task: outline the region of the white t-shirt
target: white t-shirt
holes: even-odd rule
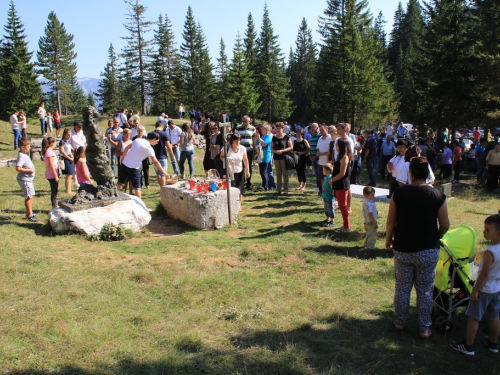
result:
[[[80,130],[77,134],[74,129],[72,130],[71,131],[71,144],[72,148],[76,150],[77,148],[82,146],[85,147],[86,142],[86,138],[82,130]]]
[[[154,150],[150,143],[147,139],[137,138],[132,143],[132,145],[122,162],[126,166],[129,168],[138,169],[142,166],[142,161],[147,158],[155,155]]]
[[[290,125],[286,124],[285,126],[284,124],[284,133],[288,135],[289,134],[291,129],[290,130]]]
[[[72,153],[71,150],[72,152],[71,138],[67,140],[69,141],[65,141],[63,138],[60,142],[59,146],[63,146],[64,153],[69,156],[71,157]]]
[[[240,144],[237,152],[232,151],[234,150],[230,146],[227,154],[228,158],[233,158],[234,162],[234,173],[238,173],[242,172],[243,168],[243,162],[244,154],[246,154],[246,148]]]
[[[348,141],[349,145],[351,148],[351,152],[354,156],[355,149],[355,145],[353,141],[350,137],[346,135],[347,136],[342,137],[338,137],[335,141],[333,151],[334,149],[334,160],[337,160],[338,152],[336,149],[338,139],[344,139]]]
[[[159,122],[157,121],[161,121],[164,126],[165,126],[169,125],[167,124],[167,120],[161,116],[159,116],[156,121]]]
[[[400,169],[399,173],[396,178],[397,181],[402,183],[405,184],[409,184],[412,182],[410,178],[409,171],[409,162],[405,162],[403,167]],[[425,183],[430,184],[435,180],[435,175],[429,165],[428,167],[428,171],[429,169],[428,176]]]
[[[500,244],[492,245],[484,251],[488,251],[492,253],[494,260],[490,268],[488,275],[484,284],[480,290],[485,293],[491,293],[489,294],[500,292]],[[481,259],[479,271],[480,272],[482,268],[483,262]]]
[[[127,117],[124,113],[120,113],[118,116],[120,120],[120,127],[124,128],[123,127],[127,124]]]
[[[403,168],[405,163],[405,156],[403,155],[397,155],[390,159],[390,162],[393,164],[392,177],[397,178],[399,174]]]
[[[9,123],[11,124],[12,128],[12,130],[19,129],[19,124],[17,124],[18,119],[17,115],[13,114],[12,114],[9,119]]]
[[[386,131],[386,135],[390,135],[392,138],[393,133],[393,129],[392,125],[388,124],[390,125],[387,125]]]
[[[175,145],[179,143],[180,139],[180,135],[182,134],[182,130],[179,127],[175,126],[172,130],[169,126],[165,131],[170,139],[170,143],[173,145]]]
[[[45,118],[46,114],[46,111],[43,106],[42,108],[41,105],[38,109],[39,118],[41,118],[39,119]]]
[[[327,154],[320,156],[319,157],[318,165],[324,165],[328,163],[328,154],[330,142],[332,141],[330,135],[326,135],[328,136],[324,138],[320,136],[317,143],[317,151],[318,153],[322,153],[326,152]]]

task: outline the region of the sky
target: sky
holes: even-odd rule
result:
[[[14,0],[15,7],[24,25],[30,51],[37,51],[39,38],[44,34],[48,14],[53,10],[68,32],[74,35],[75,50],[77,55],[78,78],[98,78],[108,60],[108,50],[111,42],[118,54],[126,44],[122,37],[128,35],[123,25],[126,21],[127,7],[123,0],[53,0],[46,2],[31,0]],[[183,3],[161,0],[140,0],[141,4],[147,7],[146,18],[151,21],[157,21],[160,14],[167,14],[171,21],[177,47],[182,43],[182,33],[188,6],[192,7],[196,21],[201,23],[214,66],[219,52],[219,44],[222,36],[226,45],[226,54],[230,60],[236,36],[238,32],[243,36],[246,29],[248,13],[252,13],[257,32],[260,31],[265,0],[191,0]],[[283,52],[288,56],[291,47],[295,48],[295,42],[300,22],[305,18],[316,42],[320,41],[318,30],[318,19],[326,8],[327,0],[267,0],[271,22]],[[381,10],[386,21],[386,31],[388,36],[392,28],[393,18],[400,0],[368,0],[371,13],[376,17]],[[10,0],[0,0],[0,25],[4,26],[7,21],[7,15],[10,5]],[[407,0],[402,0],[402,4],[406,7]],[[2,26],[1,35],[5,34]],[[154,37],[151,31],[150,38]]]

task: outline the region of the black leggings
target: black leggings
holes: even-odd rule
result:
[[[58,205],[57,199],[58,189],[58,185],[59,183],[54,179],[48,179],[50,185],[51,193],[51,198],[52,208],[56,208]]]
[[[299,157],[299,161],[296,167],[296,170],[299,183],[306,183],[306,174],[307,160],[303,159]]]

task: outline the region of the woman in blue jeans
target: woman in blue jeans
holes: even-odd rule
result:
[[[184,161],[188,160],[189,167],[190,177],[192,177],[194,173],[194,145],[196,145],[196,138],[192,129],[191,125],[185,122],[182,126],[182,131],[179,142],[180,146],[180,154],[179,169],[183,179],[185,179],[184,166]]]
[[[266,122],[261,126],[262,132],[262,137],[258,131],[256,133],[257,140],[262,148],[262,156],[261,161],[259,164],[259,169],[262,181],[262,185],[260,190],[264,191],[268,191],[271,189],[276,187],[272,173],[272,156],[271,145],[273,136],[271,132],[271,128],[270,124]]]

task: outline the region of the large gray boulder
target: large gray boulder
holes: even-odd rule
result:
[[[120,225],[135,232],[139,232],[151,221],[151,215],[149,211],[142,200],[132,195],[131,200],[119,201],[104,207],[96,207],[71,213],[61,207],[53,209],[49,212],[49,220],[53,231],[58,234],[65,234],[71,232],[78,232],[87,235],[99,234],[102,228],[106,224],[113,224],[115,227]]]

